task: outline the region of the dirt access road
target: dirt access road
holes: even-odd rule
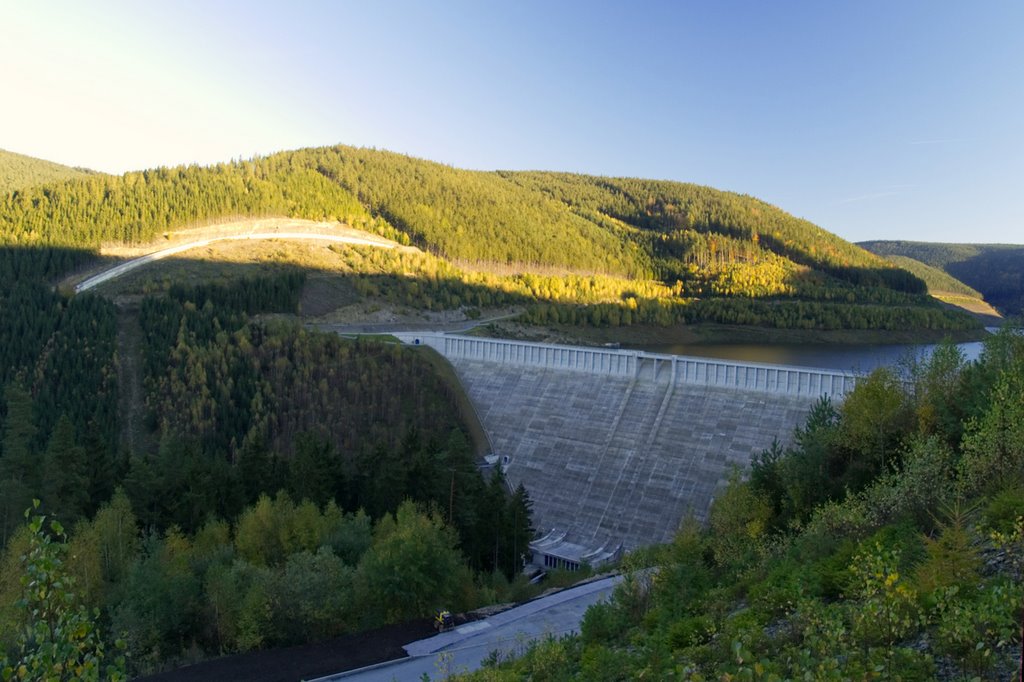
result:
[[[74,286],[75,293],[80,293],[150,263],[194,249],[223,241],[258,240],[314,240],[387,249],[410,248],[374,234],[350,228],[342,224],[294,219],[279,219],[275,218],[225,223],[167,234],[164,241],[141,247],[113,247],[101,249],[101,254],[118,258],[129,257],[129,260],[105,267],[99,271],[90,273]]]

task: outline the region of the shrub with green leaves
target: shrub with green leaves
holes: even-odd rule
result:
[[[1019,482],[1008,486],[993,497],[986,507],[983,514],[985,524],[988,528],[1004,533],[1012,532],[1017,519],[1024,517],[1024,487]]]
[[[965,595],[961,589],[955,586],[941,590],[933,615],[936,625],[936,643],[939,652],[953,656],[965,670],[983,678],[987,677],[994,665],[994,652],[1012,643],[1019,643],[1020,633],[1019,617],[1024,587],[1003,580],[984,585],[974,596]]]
[[[112,652],[98,627],[99,610],[89,611],[82,605],[75,591],[75,581],[67,572],[63,561],[68,539],[59,521],[50,520],[49,532],[43,529],[47,517],[40,515],[31,516],[32,509],[25,513],[31,535],[28,552],[23,556],[22,598],[16,603],[21,616],[16,644],[11,657],[0,658],[0,676],[4,681],[15,680],[54,682],[75,681],[89,682],[126,680],[123,642],[117,641]],[[39,509],[39,500],[34,500],[34,509]]]

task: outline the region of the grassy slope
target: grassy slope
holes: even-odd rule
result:
[[[87,176],[95,172],[78,168],[74,168],[51,162],[0,149],[0,193],[8,192],[39,185],[56,183],[69,179]]]

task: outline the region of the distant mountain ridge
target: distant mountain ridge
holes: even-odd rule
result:
[[[20,189],[82,177],[95,173],[95,171],[79,168],[74,168],[48,161],[0,149],[0,193],[9,192]]]
[[[942,271],[978,291],[988,302],[1007,315],[1024,315],[1024,245],[1000,244],[975,244],[877,240],[858,243],[861,247],[883,257],[900,256],[910,258]]]

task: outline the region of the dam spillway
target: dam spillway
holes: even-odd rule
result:
[[[853,373],[749,363],[735,363],[616,349],[575,347],[439,334],[399,334],[404,342],[430,346],[445,356],[454,367],[471,400],[512,485],[524,484],[534,503],[534,526],[548,537],[552,550],[566,556],[599,558],[620,547],[627,549],[670,540],[688,512],[704,521],[712,501],[734,467],[747,468],[753,456],[777,441],[787,445],[815,401],[825,395],[838,402],[857,383]]]

